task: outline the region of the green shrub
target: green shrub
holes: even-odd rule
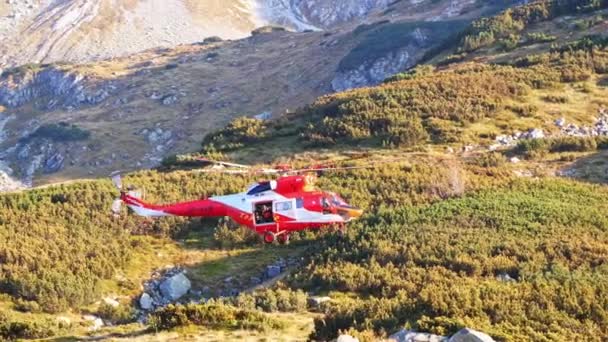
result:
[[[558,37],[551,35],[547,35],[546,33],[542,32],[535,32],[531,33],[527,33],[525,36],[525,43],[527,44],[546,43],[555,41]]]
[[[59,331],[57,324],[49,320],[26,321],[14,320],[6,314],[0,311],[0,339],[7,340],[36,339],[41,339],[56,335]]]
[[[605,290],[606,271],[604,262],[596,262],[608,251],[608,217],[598,214],[608,209],[605,187],[552,178],[536,180],[516,180],[501,188],[484,190],[457,198],[426,205],[382,209],[365,221],[356,223],[356,232],[341,240],[324,241],[306,269],[296,277],[299,281],[294,286],[346,292],[354,299],[345,298],[331,303],[326,309],[324,317],[316,319],[312,340],[328,340],[334,338],[339,330],[373,331],[379,334],[397,330],[409,324],[413,330],[449,335],[465,326],[484,331],[496,339],[509,341],[540,340],[551,334],[556,340],[584,339],[593,331],[602,332],[607,324],[608,296]],[[514,281],[500,281],[496,276],[507,273]]]
[[[202,326],[211,328],[234,329],[247,329],[263,331],[270,329],[280,329],[284,327],[283,323],[264,314],[256,311],[238,309],[234,307],[217,302],[208,304],[169,305],[152,313],[150,319],[150,324],[153,329],[160,330],[165,330],[183,326],[194,325]]]
[[[504,38],[499,41],[500,46],[503,51],[511,51],[518,47],[519,46],[521,37],[519,35],[515,34],[510,34],[508,37]]]
[[[387,83],[398,81],[414,79],[414,78],[432,75],[436,68],[432,65],[427,64],[423,64],[417,66],[411,70],[401,73],[395,75],[385,80],[384,82]]]
[[[564,96],[554,95],[548,95],[542,97],[543,100],[550,103],[554,103],[563,104],[568,102],[568,98]]]
[[[595,151],[598,146],[595,138],[577,137],[560,137],[556,138],[550,139],[548,143],[550,152],[578,152]]]
[[[608,137],[604,136],[600,137],[597,137],[597,148],[602,150],[604,149],[608,149]]]
[[[232,301],[234,305],[242,309],[258,309],[267,312],[302,312],[306,311],[308,298],[307,294],[300,290],[282,289],[262,289],[250,294],[241,294]]]
[[[473,22],[466,31],[460,41],[458,51],[462,51],[469,52],[493,45],[497,41],[504,41],[505,37],[508,40],[513,41],[510,37],[514,36],[533,24],[545,21],[564,15],[574,15],[578,13],[583,13],[605,8],[608,8],[608,4],[604,1],[592,0],[541,0],[506,9],[499,14],[492,17],[482,18]],[[549,38],[543,36],[539,38]]]
[[[37,302],[33,301],[29,301],[18,298],[14,302],[14,306],[15,310],[23,312],[40,313],[42,310],[40,306]]]
[[[280,26],[268,25],[267,26],[263,26],[256,29],[251,32],[251,35],[254,36],[264,34],[268,34],[278,32],[282,32],[286,31],[286,28]]]
[[[245,144],[256,142],[265,138],[267,134],[266,132],[267,128],[264,121],[253,118],[244,117],[240,117],[233,120],[224,128],[206,136],[203,142],[203,146],[205,150],[222,151],[232,150],[241,147]]]
[[[531,105],[513,105],[508,107],[510,110],[522,117],[533,117],[537,114],[538,110],[538,107],[530,104]]]
[[[539,159],[544,157],[549,151],[550,145],[546,139],[526,139],[518,141],[515,151],[523,155],[529,159]]]
[[[132,306],[128,305],[120,305],[116,307],[106,303],[102,303],[97,312],[97,315],[106,321],[108,321],[116,325],[127,324],[133,322],[136,318],[136,311]]]
[[[255,244],[260,242],[260,235],[245,227],[237,226],[230,221],[220,220],[217,225],[214,231],[214,243],[221,248],[229,248],[241,245],[248,245]]]
[[[485,153],[479,156],[474,160],[474,164],[479,166],[488,168],[491,167],[498,167],[502,166],[506,163],[507,159],[502,153],[496,152],[491,152],[489,153]]]

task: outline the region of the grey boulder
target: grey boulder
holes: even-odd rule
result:
[[[189,291],[191,287],[191,282],[183,273],[179,273],[165,280],[160,284],[160,289],[162,296],[166,299],[173,301],[178,299],[185,295]]]
[[[464,328],[450,338],[448,342],[495,342],[495,340],[488,335],[484,333],[468,328]]]

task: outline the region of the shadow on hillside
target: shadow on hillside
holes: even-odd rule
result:
[[[560,171],[562,176],[571,178],[582,181],[593,183],[608,184],[608,151],[601,151],[579,159],[572,164]]]

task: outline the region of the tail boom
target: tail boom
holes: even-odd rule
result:
[[[121,193],[121,200],[139,216],[152,217],[177,216],[194,217],[218,217],[227,216],[228,212],[226,206],[221,203],[208,199],[177,203],[165,205],[157,205],[145,203],[140,199],[125,192]]]

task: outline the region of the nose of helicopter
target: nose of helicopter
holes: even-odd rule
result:
[[[361,209],[349,206],[340,206],[339,208],[339,212],[345,217],[349,220],[353,220],[358,218],[362,216],[363,214],[363,210]]]

